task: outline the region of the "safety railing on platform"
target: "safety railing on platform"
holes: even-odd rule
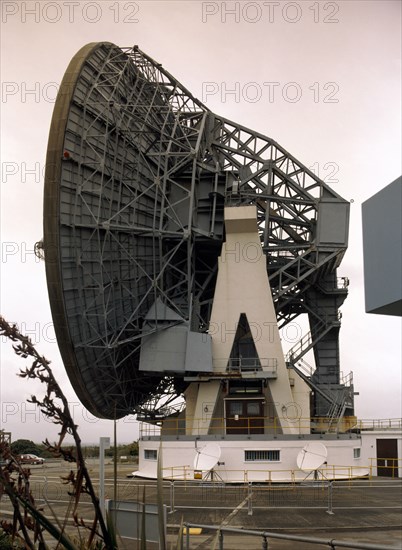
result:
[[[394,458],[388,457],[384,458],[378,457],[376,458],[370,458],[370,469],[377,472],[377,476],[384,477],[392,478],[393,479],[398,478],[400,473],[402,474],[402,458]]]
[[[243,417],[239,415],[231,417],[213,417],[207,413],[203,418],[197,418],[184,416],[164,419],[162,426],[145,422],[140,422],[140,439],[152,437],[190,435],[196,436],[205,435],[244,435],[269,434],[273,435],[285,433],[325,433],[331,430],[334,420],[328,417],[320,417],[302,418],[289,416],[281,418],[277,417],[268,418],[260,416],[250,417]],[[337,419],[337,430],[340,433],[358,429],[358,422],[355,417],[342,417]],[[296,407],[292,412],[298,411]]]
[[[371,419],[365,420],[367,419],[357,420],[356,427],[361,430],[402,430],[402,418],[392,418],[390,419]]]
[[[225,369],[230,373],[240,373],[246,371],[264,371],[264,375],[270,375],[275,378],[277,374],[277,358],[242,357],[238,358],[219,358],[214,360],[215,367],[220,371],[224,371]]]
[[[340,384],[342,384],[349,387],[349,386],[353,385],[353,371],[351,371],[347,374],[344,374],[342,370],[340,373]]]
[[[326,485],[329,480],[350,480],[360,478],[372,478],[372,473],[375,472],[375,466],[354,466],[333,465],[320,467],[317,471],[308,472],[298,469],[279,469],[272,470],[268,469],[240,469],[218,468],[214,470],[204,472],[200,482],[208,482],[219,485],[219,483],[239,483],[243,484],[252,483],[263,483],[269,485],[278,485],[278,483],[297,484],[314,481],[318,485]],[[195,479],[193,466],[189,465],[163,467],[163,478],[174,481],[185,481],[190,482]]]
[[[315,344],[317,342],[322,339],[325,335],[332,327],[340,325],[341,315],[339,310],[335,317],[322,312],[317,316],[316,324],[314,328],[314,336],[312,330],[305,334],[287,353],[285,357],[285,362],[296,365],[299,361]]]
[[[140,438],[155,437],[163,435],[169,436],[192,435],[197,436],[206,434],[206,425],[208,435],[225,435],[229,433],[233,435],[274,434],[289,433],[289,428],[294,428],[301,433],[323,433],[330,432],[335,420],[327,416],[321,417],[299,418],[290,416],[281,418],[277,417],[241,417],[235,418],[213,417],[206,413],[204,417],[200,418],[182,416],[164,419],[162,426],[145,422],[140,422]],[[383,431],[402,430],[402,419],[398,418],[390,419],[382,419],[360,420],[353,416],[345,416],[335,419],[338,433],[382,430]],[[227,425],[230,420],[230,426]]]
[[[347,277],[337,277],[333,280],[328,282],[321,280],[318,283],[319,286],[325,290],[330,291],[330,292],[336,290],[343,289],[347,289],[350,283],[349,278]]]

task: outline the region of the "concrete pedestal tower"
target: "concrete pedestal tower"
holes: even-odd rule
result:
[[[213,376],[206,382],[192,383],[186,392],[187,414],[199,420],[193,425],[188,425],[189,434],[197,430],[201,436],[213,432],[215,418],[225,418],[226,433],[268,433],[272,431],[293,434],[301,433],[301,423],[306,430],[306,422],[300,423],[300,418],[309,418],[309,387],[291,370],[291,378],[285,363],[266,266],[266,258],[263,252],[258,232],[256,206],[225,207],[226,240],[223,244],[218,266],[218,274],[209,329],[212,345]]]

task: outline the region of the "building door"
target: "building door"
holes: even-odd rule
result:
[[[226,399],[226,433],[234,435],[239,434],[264,434],[264,413],[262,400],[252,399]]]
[[[397,439],[376,439],[377,473],[378,476],[391,477],[398,477],[398,460]]]

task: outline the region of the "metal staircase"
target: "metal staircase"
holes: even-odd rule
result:
[[[294,364],[296,363],[311,349],[334,327],[339,327],[340,323],[339,319],[331,319],[326,316],[320,320],[320,323],[315,326],[315,335],[310,331],[302,337],[300,341],[289,350],[285,358],[286,362]]]
[[[286,361],[287,368],[292,368],[311,388],[322,396],[326,400],[332,405],[333,399],[327,392],[318,385],[313,382],[311,375],[306,374],[306,371],[301,368],[301,363],[298,367],[294,363]]]
[[[328,419],[326,423],[328,432],[338,432],[340,424],[347,408],[353,408],[353,377],[352,373],[342,380],[343,384],[335,389],[330,387],[326,388],[324,384],[319,384],[314,381],[314,377],[315,369],[299,356],[297,367],[290,357],[288,353],[286,361],[287,367],[293,369],[311,388],[315,392],[325,399],[330,405],[327,413],[324,417]]]
[[[338,431],[340,423],[344,415],[345,411],[349,404],[350,400],[350,392],[349,388],[345,387],[342,391],[336,393],[337,398],[333,401],[331,407],[328,412],[328,420],[329,418],[328,427],[328,431]]]

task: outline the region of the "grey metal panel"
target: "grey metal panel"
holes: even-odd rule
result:
[[[318,208],[318,220],[316,241],[317,245],[325,245],[329,244],[334,245],[347,246],[348,242],[349,210],[350,204],[343,201],[341,202],[333,200],[320,200]]]
[[[185,371],[194,372],[212,372],[212,340],[210,335],[193,332],[189,331],[186,324],[170,327],[151,334],[145,334],[142,339],[139,370],[150,372],[179,373],[184,374]],[[146,332],[150,325],[145,325],[144,329]]]
[[[184,372],[185,364],[188,326],[181,325],[164,329],[149,335],[143,336],[141,346],[140,363],[139,368],[141,371],[154,372]]]
[[[106,510],[111,517],[115,520],[115,528],[119,537],[140,540],[142,536],[141,532],[143,523],[142,515],[145,514],[145,539],[147,542],[160,543],[159,523],[159,513],[158,506],[153,504],[144,504],[140,502],[106,500]],[[163,504],[163,510],[164,518],[163,525],[167,525],[167,507]]]
[[[164,304],[159,297],[154,304],[153,304],[144,318],[148,321],[167,321],[184,322],[184,319],[178,313],[174,311],[165,304]]]
[[[402,316],[402,177],[401,176],[362,204],[364,266],[365,294],[366,312]]]
[[[212,337],[208,334],[202,334],[194,332],[189,332],[187,336],[186,356],[185,363],[185,370],[191,372],[212,372],[213,367],[212,362]]]

